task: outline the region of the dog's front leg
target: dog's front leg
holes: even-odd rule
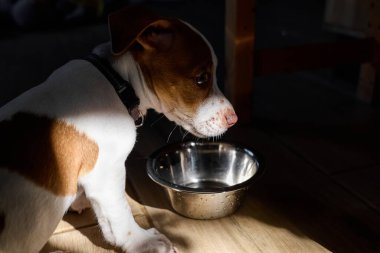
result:
[[[105,174],[93,172],[81,181],[86,195],[90,202],[95,212],[103,234],[106,240],[112,244],[121,248],[128,253],[172,253],[176,252],[171,243],[166,237],[153,228],[146,230],[141,228],[135,221],[126,197],[125,188],[125,178],[126,176],[124,164],[123,162],[115,174],[114,168],[111,170],[105,170]]]

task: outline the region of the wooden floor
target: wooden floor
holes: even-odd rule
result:
[[[359,104],[354,111],[361,117],[362,121],[356,119],[350,123],[339,118],[340,126],[329,120],[317,124],[296,122],[297,116],[288,114],[287,120],[280,119],[268,110],[265,114],[270,116],[263,118],[258,111],[257,123],[249,126],[234,126],[223,139],[254,147],[265,159],[266,173],[260,181],[250,189],[240,209],[233,215],[222,219],[205,221],[188,219],[176,214],[169,205],[162,190],[149,180],[145,172],[145,159],[149,154],[160,146],[165,145],[171,129],[164,118],[152,126],[152,122],[146,124],[140,130],[135,150],[127,162],[128,179],[127,184],[127,192],[135,218],[142,227],[155,227],[168,236],[181,253],[216,252],[221,253],[282,252],[296,253],[311,252],[380,252],[380,209],[379,193],[380,159],[379,146],[371,142],[379,139],[370,122],[373,118],[362,113],[372,111],[366,106],[364,111],[356,112],[363,106]],[[68,213],[42,252],[48,252],[54,249],[66,250],[72,252],[119,252],[106,244],[102,237],[93,214],[90,210],[82,214]],[[175,131],[168,142],[181,141],[181,132]],[[315,111],[314,120],[319,120],[320,115],[332,114],[331,110],[321,114]],[[286,111],[287,104],[281,108]]]

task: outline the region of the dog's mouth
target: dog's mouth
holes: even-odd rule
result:
[[[212,131],[208,131],[207,130],[208,134],[201,133],[200,131],[193,126],[191,125],[186,125],[180,124],[184,129],[193,135],[199,138],[203,138],[220,137],[225,131],[225,130],[221,132],[220,131],[213,133]]]
[[[169,120],[173,121],[178,125],[180,126],[188,132],[195,136],[199,138],[205,138],[209,137],[199,132],[194,125],[193,117],[189,115],[182,113],[176,110],[173,110],[172,113],[166,114],[166,116]]]
[[[168,119],[173,121],[178,125],[179,125],[187,131],[193,135],[199,138],[203,138],[218,137],[222,136],[226,131],[228,129],[214,124],[210,124],[209,120],[198,122],[194,116],[187,115],[179,112],[179,111],[174,110],[173,112],[168,115],[165,115],[169,118]]]
[[[201,133],[197,131],[197,129],[193,126],[191,126],[188,128],[184,126],[182,126],[185,130],[189,132],[193,135],[200,138],[205,138],[210,137],[212,136],[208,136]]]

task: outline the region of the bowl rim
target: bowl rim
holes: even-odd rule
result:
[[[255,149],[245,145],[236,142],[220,141],[207,141],[201,142],[197,141],[187,141],[185,142],[179,142],[165,145],[153,152],[149,155],[146,164],[146,170],[148,175],[153,181],[162,186],[170,189],[175,191],[182,192],[202,194],[211,194],[227,192],[231,192],[239,190],[248,188],[264,174],[264,160],[260,154]],[[221,145],[219,144],[229,145],[244,151],[247,154],[253,157],[257,164],[257,169],[255,174],[248,179],[238,184],[230,186],[221,187],[217,189],[211,188],[213,189],[207,188],[202,189],[192,188],[188,187],[169,182],[165,180],[158,176],[153,167],[153,160],[161,154],[167,151],[173,151],[180,147],[184,147],[190,145]]]

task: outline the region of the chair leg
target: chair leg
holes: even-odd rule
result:
[[[367,30],[368,36],[375,38],[375,47],[372,62],[368,63],[362,64],[357,92],[357,96],[361,99],[365,101],[373,104],[380,105],[380,56],[379,52],[380,44],[380,16],[378,15],[380,11],[380,3],[375,0],[371,0],[368,11],[368,28]]]
[[[357,92],[358,98],[368,103],[376,105],[380,105],[380,73],[379,64],[373,63],[367,63],[361,65],[359,81]]]
[[[255,5],[256,0],[241,0],[237,1],[233,0],[225,0],[225,13],[225,53],[226,69],[225,92],[233,105],[239,118],[239,123],[249,123],[252,113],[253,70],[254,29]]]

